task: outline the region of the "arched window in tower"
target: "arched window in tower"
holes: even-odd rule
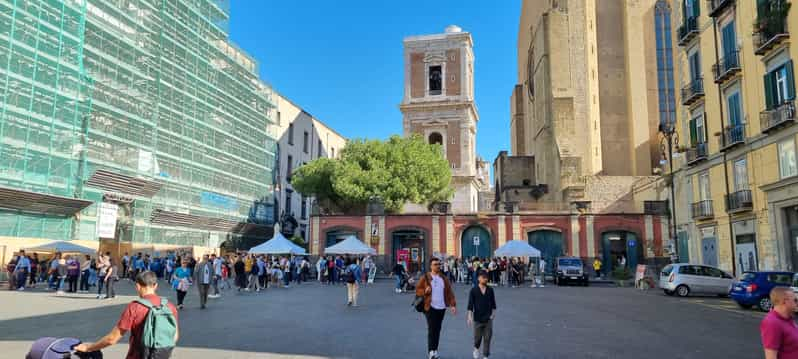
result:
[[[440,95],[442,92],[442,68],[439,64],[438,66],[429,66],[429,95]]]
[[[429,144],[435,144],[442,145],[443,143],[443,138],[441,134],[437,132],[432,132],[429,136],[428,140]]]

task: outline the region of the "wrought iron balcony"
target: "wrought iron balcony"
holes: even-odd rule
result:
[[[726,80],[730,78],[737,73],[741,71],[741,68],[739,60],[739,50],[735,50],[729,52],[714,65],[713,66],[713,70],[715,83],[721,83]]]
[[[745,126],[744,124],[740,124],[734,126],[726,127],[719,138],[719,147],[721,151],[725,151],[732,148],[745,143],[746,135]]]
[[[763,133],[767,133],[786,125],[794,123],[796,119],[796,113],[794,101],[788,101],[772,109],[763,111],[760,114],[760,128]]]
[[[696,220],[714,218],[713,205],[713,200],[704,200],[694,203],[692,203],[691,208],[692,218]]]
[[[708,4],[709,12],[708,17],[717,17],[721,15],[723,11],[731,5],[734,4],[735,0],[708,0]]]
[[[755,29],[753,35],[754,46],[756,55],[765,55],[772,49],[790,37],[787,27],[787,13],[790,7],[790,3],[785,0],[770,0],[760,2],[758,6],[758,16],[755,23]]]
[[[734,213],[751,210],[753,207],[752,195],[751,190],[742,190],[736,191],[726,195],[726,209],[728,213]]]
[[[687,149],[686,153],[687,165],[692,165],[707,159],[708,155],[708,147],[706,142],[702,143],[698,143],[693,147]]]
[[[685,46],[694,38],[699,34],[698,27],[698,19],[695,15],[686,19],[684,23],[678,28],[678,46]]]
[[[704,97],[703,78],[700,77],[695,79],[690,83],[681,89],[682,104],[687,106]]]

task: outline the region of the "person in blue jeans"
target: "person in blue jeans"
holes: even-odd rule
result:
[[[405,269],[401,262],[397,262],[392,271],[396,282],[395,292],[397,293],[401,293],[403,291],[402,286],[402,282],[404,278],[405,273]]]

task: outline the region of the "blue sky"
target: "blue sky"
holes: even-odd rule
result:
[[[231,0],[230,34],[233,41],[259,61],[261,76],[278,91],[347,137],[385,138],[402,132],[401,114],[398,108],[403,89],[403,57],[402,38],[412,35],[441,33],[448,24],[456,24],[472,34],[474,41],[475,65],[475,96],[480,115],[477,132],[477,153],[491,163],[500,150],[509,150],[509,97],[516,80],[516,42],[520,8],[519,0],[479,1],[449,0],[435,1],[419,0],[385,1],[378,0],[314,1],[283,1]]]

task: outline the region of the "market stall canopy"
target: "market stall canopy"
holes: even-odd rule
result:
[[[257,246],[251,248],[248,252],[254,254],[283,254],[306,255],[305,249],[293,243],[278,231],[276,231],[272,239]]]
[[[99,250],[91,248],[72,243],[68,241],[54,241],[47,243],[41,245],[32,247],[24,248],[27,251],[33,252],[48,253],[54,253],[56,252],[67,253],[96,254]]]
[[[354,236],[347,236],[343,241],[329,247],[325,249],[325,254],[340,254],[363,255],[369,254],[376,255],[376,250],[367,245]]]
[[[518,240],[511,240],[499,248],[495,250],[494,254],[495,256],[518,257],[541,257],[541,252],[537,249],[530,245],[526,241]]]

